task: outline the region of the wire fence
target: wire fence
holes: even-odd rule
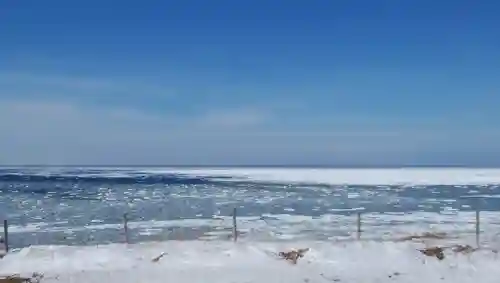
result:
[[[229,240],[233,241],[266,240],[272,240],[277,241],[313,239],[331,241],[389,240],[442,239],[454,236],[465,235],[469,241],[474,241],[477,247],[481,246],[482,239],[481,234],[485,231],[495,229],[488,226],[497,224],[492,219],[497,216],[483,211],[486,216],[485,227],[481,222],[481,211],[469,212],[465,218],[461,218],[451,215],[441,215],[441,219],[431,214],[412,220],[406,214],[392,215],[372,213],[360,211],[354,212],[349,215],[331,215],[327,217],[319,217],[293,216],[288,220],[279,219],[272,215],[256,217],[238,216],[238,209],[234,208],[231,216],[216,217],[209,219],[194,219],[155,221],[143,221],[134,218],[128,213],[123,214],[122,223],[102,224],[70,228],[66,226],[54,227],[48,231],[44,231],[41,226],[31,227],[10,226],[9,220],[3,220],[3,235],[0,249],[6,253],[13,249],[34,245],[86,245],[116,243],[126,243],[130,244],[147,241],[184,240]],[[491,239],[491,233],[487,236]]]

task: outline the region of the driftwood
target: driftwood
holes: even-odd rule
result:
[[[308,250],[309,252],[309,248],[304,248],[306,249],[291,250],[293,251],[285,252],[279,252],[278,256],[279,255],[282,258],[294,264],[297,264],[298,259],[304,257],[304,255]]]

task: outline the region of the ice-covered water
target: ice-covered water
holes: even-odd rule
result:
[[[10,246],[18,251],[0,261],[0,273],[42,271],[70,282],[95,282],[97,277],[107,276],[115,282],[163,282],[173,278],[194,282],[319,282],[342,278],[342,282],[381,282],[392,281],[467,282],[485,272],[494,273],[490,268],[497,263],[489,252],[479,252],[470,258],[453,256],[445,264],[432,262],[423,265],[415,244],[380,241],[428,231],[448,233],[448,238],[443,241],[474,244],[475,210],[481,209],[481,240],[483,245],[496,247],[500,222],[500,169],[418,168],[394,169],[213,168],[1,168],[0,173],[0,217],[9,220]],[[267,251],[285,248],[306,246],[313,248],[303,264],[292,267],[270,257]],[[232,209],[237,207],[239,238],[238,244],[230,242]],[[122,225],[124,212],[128,214],[131,245],[116,244],[124,241]],[[362,242],[355,242],[356,212],[362,212]],[[148,258],[163,251],[169,253],[159,264],[153,265]],[[493,282],[489,277],[482,277],[481,282]],[[389,278],[391,272],[401,274]],[[149,275],[147,281],[138,279]]]
[[[356,228],[354,211],[363,211],[363,234],[365,238],[389,237],[423,230],[451,230],[457,233],[474,233],[474,209],[482,209],[483,230],[494,235],[497,215],[500,205],[500,170],[496,169],[305,169],[292,168],[2,168],[0,172],[0,216],[9,220],[12,235],[10,241],[13,248],[36,244],[88,244],[122,242],[124,238],[122,226],[124,212],[130,219],[130,237],[132,242],[155,241],[170,239],[227,239],[232,224],[230,218],[233,208],[237,208],[239,227],[242,239],[253,240],[318,240],[351,238]]]

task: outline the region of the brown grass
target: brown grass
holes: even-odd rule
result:
[[[163,252],[161,254],[156,257],[152,259],[152,262],[158,262],[162,257],[166,255],[166,254],[167,253]]]
[[[21,277],[20,275],[16,274],[0,278],[0,283],[40,283],[42,278],[43,278],[43,275],[38,273],[33,273],[31,277]]]
[[[439,260],[443,260],[444,258],[444,250],[446,249],[450,249],[456,254],[460,253],[461,254],[467,255],[479,250],[479,248],[473,248],[472,246],[468,245],[457,245],[459,244],[451,246],[443,247],[431,247],[423,249],[418,250],[423,254],[430,257],[435,257],[439,259]],[[496,253],[495,249],[492,252]]]
[[[308,249],[310,248],[304,248],[306,249],[291,250],[293,251],[285,252],[279,252],[278,256],[279,255],[282,258],[292,263],[293,264],[297,264],[298,259],[304,257],[305,253],[310,250]]]
[[[456,245],[452,247],[452,251],[456,253],[469,254],[474,252],[478,250],[478,248],[473,248],[472,246],[468,245]]]
[[[431,257],[435,257],[440,260],[442,260],[446,257],[444,255],[443,248],[441,247],[429,247],[431,248],[427,248],[419,250],[421,253],[427,256]]]
[[[446,233],[434,233],[426,232],[421,235],[412,235],[397,239],[396,241],[409,241],[419,239],[443,239],[447,238],[447,237]]]

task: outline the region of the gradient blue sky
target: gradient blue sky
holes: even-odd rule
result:
[[[500,35],[500,1],[429,0],[267,1],[184,0],[180,1],[25,1],[1,1],[0,7],[0,164],[215,164],[353,165],[382,166],[415,165],[455,165],[488,166],[500,165]]]

